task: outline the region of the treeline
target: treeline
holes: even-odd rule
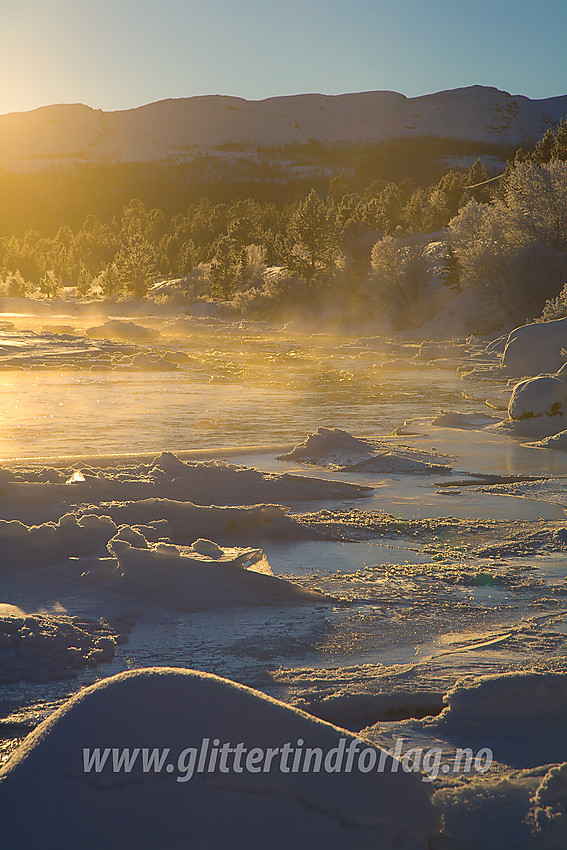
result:
[[[347,319],[387,315],[396,326],[418,324],[435,311],[450,289],[458,293],[469,289],[488,304],[488,313],[523,319],[539,315],[546,302],[557,297],[567,277],[567,124],[564,120],[530,151],[518,151],[500,178],[492,181],[479,158],[469,170],[449,170],[428,186],[415,185],[408,177],[398,182],[377,178],[357,191],[346,177],[334,176],[318,191],[308,185],[301,196],[278,203],[253,197],[217,202],[208,196],[187,204],[181,213],[131,197],[118,214],[107,220],[91,213],[77,226],[62,223],[52,235],[33,229],[0,237],[0,282],[4,295],[51,297],[72,286],[80,297],[145,297],[156,280],[181,279],[176,291],[164,287],[165,297],[199,298],[229,301],[246,316],[278,318],[291,309],[316,315],[330,304]],[[429,234],[445,230],[432,255]]]
[[[376,179],[361,192],[353,192],[345,179],[337,176],[327,181],[324,195],[313,190],[292,202],[281,204],[249,198],[219,204],[207,197],[190,204],[184,212],[169,216],[163,208],[149,207],[139,198],[130,201],[108,222],[90,213],[77,229],[63,223],[52,237],[30,228],[22,235],[3,236],[0,241],[0,276],[9,295],[38,291],[49,298],[63,287],[75,286],[85,296],[95,285],[104,296],[133,295],[144,296],[149,286],[160,278],[177,278],[189,275],[196,267],[208,263],[212,297],[229,298],[248,281],[247,246],[255,246],[263,264],[281,266],[310,283],[331,271],[340,255],[355,269],[369,259],[370,247],[380,236],[418,231],[427,232],[445,228],[466,198],[488,199],[491,185],[466,188],[488,179],[484,165],[479,159],[467,172],[451,170],[430,187],[416,187],[408,178],[397,184]]]
[[[503,161],[513,156],[514,150],[506,146],[432,137],[419,137],[371,143],[327,144],[314,140],[306,143],[264,147],[230,144],[220,146],[215,155],[191,151],[192,160],[169,162],[97,164],[82,163],[39,170],[32,173],[0,172],[0,234],[21,236],[29,229],[37,230],[44,236],[53,236],[62,224],[78,229],[89,214],[109,223],[134,198],[142,200],[146,207],[161,209],[168,218],[183,212],[206,196],[213,204],[228,203],[235,198],[248,198],[280,207],[308,194],[313,189],[324,196],[331,177],[340,176],[345,180],[351,192],[362,193],[375,180],[396,184],[408,179],[417,187],[426,187],[438,182],[448,169],[443,157],[493,156]]]

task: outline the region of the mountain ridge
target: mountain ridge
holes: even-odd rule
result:
[[[567,95],[534,100],[522,95],[513,95],[493,87],[474,85],[409,98],[398,92],[374,91],[327,95],[317,93],[281,96],[255,100],[223,95],[202,95],[186,98],[168,98],[128,109],[107,112],[81,104],[54,104],[29,111],[0,115],[0,166],[9,171],[23,171],[76,162],[183,161],[230,146],[270,147],[319,141],[325,144],[375,142],[404,137],[434,136],[515,145],[534,142],[567,114]]]

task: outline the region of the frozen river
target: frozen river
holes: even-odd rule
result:
[[[542,688],[540,676],[550,676],[553,688],[564,687],[566,631],[567,452],[531,448],[490,427],[503,418],[510,389],[502,379],[482,376],[491,361],[480,342],[421,345],[404,339],[349,339],[246,324],[182,322],[168,328],[154,319],[144,321],[149,339],[85,337],[85,322],[61,329],[55,319],[42,328],[23,317],[13,317],[0,342],[1,455],[4,459],[0,496],[3,567],[0,628],[35,629],[40,649],[12,658],[8,636],[0,646],[0,753],[7,757],[25,733],[79,687],[115,673],[146,666],[179,666],[212,672],[252,686],[386,746],[397,733],[411,741],[440,742],[448,753],[468,741],[466,729],[456,735],[436,720],[461,677],[496,677],[513,714],[516,699],[503,674],[520,675],[521,703],[535,708],[514,733],[514,748],[492,715],[480,741],[495,748],[494,782],[505,775],[511,783],[498,793],[510,808],[509,841],[497,847],[549,847],[530,840],[524,820],[539,778],[516,780],[513,769],[557,762],[567,759],[567,745],[555,719],[564,698],[554,692],[544,703],[533,702],[530,688]],[[239,579],[250,570],[236,570],[238,602],[230,605],[221,572],[189,589],[178,569],[195,570],[193,542],[197,537],[213,539],[224,553],[263,551],[273,575],[259,582],[284,580],[290,599],[248,597]],[[492,810],[479,793],[475,828],[466,822],[468,785],[438,778],[435,799],[452,825],[442,848],[484,847]],[[339,428],[367,441],[350,456],[349,440],[311,459],[304,453],[283,461],[276,456],[319,429]],[[520,757],[518,747],[541,717],[546,734]],[[78,665],[70,672],[52,647],[64,643]],[[134,553],[147,565],[123,584]],[[99,655],[114,640],[112,658]],[[336,439],[336,432],[323,432],[323,441]],[[481,706],[489,713],[490,693]]]

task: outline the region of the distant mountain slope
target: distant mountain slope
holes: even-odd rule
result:
[[[220,95],[161,101],[129,110],[105,113],[80,104],[47,106],[28,112],[0,116],[0,165],[10,170],[22,170],[73,161],[147,161],[170,158],[181,160],[228,143],[272,146],[315,139],[325,143],[384,140],[397,137],[427,135],[515,145],[540,138],[545,131],[567,115],[567,95],[543,100],[511,95],[494,88],[473,86],[412,98],[393,92],[368,92],[333,96],[308,94],[254,101]]]

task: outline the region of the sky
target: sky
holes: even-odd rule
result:
[[[567,0],[393,0],[280,0],[46,0],[0,0],[0,114],[56,103],[83,103],[106,111],[131,108],[157,100],[208,94],[225,94],[251,99],[310,92],[329,94],[374,90],[395,90],[410,97],[475,84],[491,86],[537,99],[567,94]]]

